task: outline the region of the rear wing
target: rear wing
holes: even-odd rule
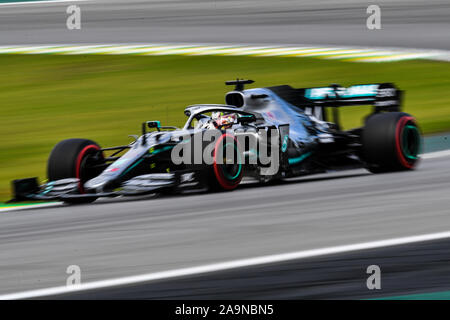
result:
[[[344,87],[335,84],[327,87],[303,88],[296,89],[286,85],[271,87],[268,88],[286,101],[297,107],[304,109],[305,113],[313,115],[322,120],[327,121],[326,116],[325,108],[330,107],[334,109],[333,113],[337,115],[337,108],[348,106],[357,106],[368,105],[374,107],[373,112],[390,111],[400,111],[401,107],[403,92],[397,88],[391,83],[380,83],[376,84],[359,84],[348,87]]]
[[[401,110],[403,91],[396,88],[394,84],[390,83],[381,83],[379,84],[360,84],[351,86],[346,88],[338,85],[332,85],[328,87],[324,87],[297,89],[299,94],[303,97],[305,104],[305,112],[314,115],[320,119],[326,121],[326,113],[324,108],[329,107],[336,108],[348,106],[356,106],[369,105],[374,107],[372,112],[377,113],[383,111],[393,112]]]

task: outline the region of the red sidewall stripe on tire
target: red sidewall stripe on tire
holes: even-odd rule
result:
[[[88,151],[92,149],[95,150],[100,150],[100,147],[96,145],[91,145],[88,145],[82,149],[78,155],[76,162],[76,178],[80,179],[79,180],[79,189],[80,193],[84,193],[84,189],[81,182],[81,171],[80,173],[81,167],[81,163],[83,159],[83,158]]]
[[[396,150],[398,159],[403,166],[409,169],[411,169],[414,167],[414,163],[409,163],[403,153],[402,146],[402,138],[401,136],[404,128],[406,124],[410,121],[414,123],[415,125],[415,120],[413,117],[409,116],[404,116],[398,121],[396,129]]]
[[[237,187],[242,179],[236,178],[233,182],[226,179],[222,171],[222,170],[217,163],[216,159],[217,151],[218,147],[225,137],[228,137],[232,139],[237,143],[239,143],[238,142],[235,137],[229,134],[223,134],[218,140],[215,147],[214,152],[213,166],[215,175],[220,186],[227,190],[231,190]]]

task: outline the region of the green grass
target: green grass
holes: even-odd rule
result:
[[[406,91],[405,110],[417,117],[425,133],[448,131],[450,127],[450,63],[428,61],[415,61],[377,64],[351,63],[300,58],[204,57],[163,56],[156,57],[114,56],[0,55],[0,104],[1,112],[0,139],[2,150],[0,154],[0,200],[6,200],[9,196],[9,183],[12,179],[33,176],[45,177],[46,159],[54,144],[63,139],[77,137],[90,138],[105,146],[127,143],[129,134],[138,134],[141,122],[145,120],[160,120],[164,124],[181,125],[185,119],[183,112],[185,105],[197,103],[223,103],[227,89],[222,82],[237,77],[255,79],[257,86],[267,86],[286,83],[296,87],[327,85],[333,83],[344,85],[377,82],[394,82],[402,89]],[[346,127],[359,125],[361,117],[369,112],[367,107],[353,108],[343,109],[342,118]]]

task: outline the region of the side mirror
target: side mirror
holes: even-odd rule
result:
[[[147,127],[150,128],[157,128],[159,130],[161,127],[160,121],[147,121],[146,124],[147,122]]]
[[[156,128],[159,132],[161,128],[161,126],[160,121],[147,121],[142,123],[142,136],[143,136],[142,140],[142,144],[145,145],[146,143],[146,128]]]

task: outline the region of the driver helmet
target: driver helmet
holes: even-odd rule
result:
[[[232,113],[227,114],[223,114],[220,112],[215,112],[213,113],[212,114],[212,118],[215,122],[216,128],[221,129],[228,129],[232,127],[232,126],[236,121],[236,115]]]

